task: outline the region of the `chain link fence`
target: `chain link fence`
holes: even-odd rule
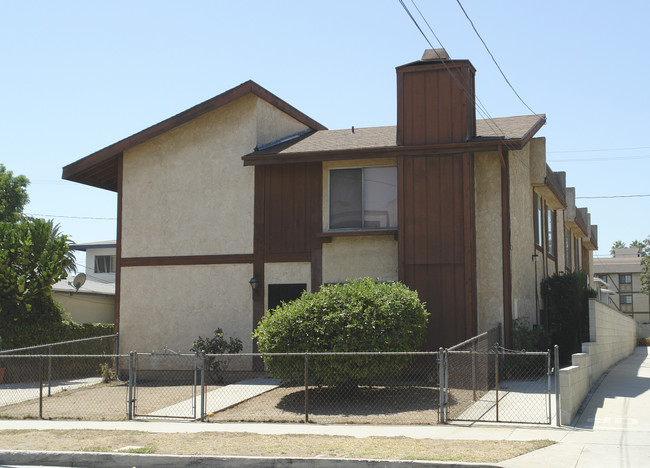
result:
[[[444,414],[446,420],[469,421],[481,421],[547,424],[551,424],[551,369],[549,352],[516,352],[497,347],[488,351],[445,351],[445,362],[448,385],[446,391]]]
[[[0,355],[0,366],[5,368],[7,378],[0,385],[0,418],[32,418],[106,420],[169,418],[223,422],[289,422],[399,424],[431,424],[453,420],[550,423],[551,370],[549,353],[517,353],[494,347],[489,333],[453,349],[436,352],[394,353],[332,353],[200,355],[170,352],[152,353],[65,355],[44,354],[28,355]]]

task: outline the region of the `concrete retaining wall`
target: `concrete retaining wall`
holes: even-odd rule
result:
[[[590,341],[582,344],[582,353],[572,354],[572,366],[560,369],[561,424],[566,425],[570,424],[582,402],[591,388],[604,372],[617,362],[631,354],[634,350],[636,343],[636,325],[634,320],[601,302],[590,298],[589,305]]]

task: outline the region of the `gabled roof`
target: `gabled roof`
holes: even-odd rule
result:
[[[347,159],[362,157],[390,156],[399,153],[438,152],[471,151],[490,151],[502,146],[506,149],[520,149],[529,141],[545,122],[545,116],[528,115],[487,120],[477,120],[477,136],[467,142],[417,146],[397,146],[396,141],[396,126],[344,129],[346,130],[321,130],[308,133],[274,146],[243,156],[244,165],[271,164],[290,162]]]
[[[118,166],[118,158],[123,152],[172,129],[190,121],[204,114],[212,111],[248,94],[252,94],[262,99],[314,130],[326,130],[324,126],[312,119],[253,81],[248,81],[238,86],[150,127],[66,166],[63,169],[62,178],[68,180],[117,192]]]

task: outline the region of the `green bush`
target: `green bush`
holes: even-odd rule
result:
[[[211,354],[236,354],[242,352],[243,345],[240,339],[231,337],[227,341],[221,328],[216,328],[213,338],[205,338],[199,337],[193,344],[191,351],[196,353]],[[229,363],[228,359],[221,357],[208,357],[206,361],[210,375],[216,383],[222,383],[224,373],[227,369]]]
[[[428,314],[416,293],[400,283],[382,283],[366,278],[343,283],[323,286],[317,293],[305,293],[297,300],[283,304],[268,312],[252,335],[258,340],[258,349],[263,353],[376,352],[417,351],[423,342],[427,327]],[[310,377],[322,385],[355,385],[381,375],[386,376],[399,374],[406,361],[404,357],[393,357],[381,360],[368,356],[337,356],[312,359],[309,366]],[[303,374],[304,363],[302,358],[275,356],[265,356],[264,361],[273,377],[285,380],[299,380]]]
[[[2,349],[12,349],[100,336],[114,334],[114,324],[89,323],[81,324],[63,318],[65,313],[62,307],[49,295],[34,301],[30,309],[22,319],[7,317],[0,321],[0,333],[2,340]],[[97,347],[81,343],[75,345],[75,352],[82,352],[92,354]]]
[[[550,346],[550,339],[546,330],[540,326],[531,327],[529,324],[527,319],[518,318],[513,321],[513,330],[512,334],[513,338],[513,349],[519,351],[547,351]]]

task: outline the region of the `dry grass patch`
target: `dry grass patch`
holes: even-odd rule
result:
[[[13,430],[0,432],[0,450],[78,451],[119,452],[126,448],[141,453],[192,455],[215,455],[293,457],[318,457],[411,460],[464,461],[469,462],[500,462],[554,444],[548,440],[522,441],[485,441],[414,439],[399,437],[376,437],[360,438],[341,436],[299,435],[266,435],[243,433],[229,433],[209,432],[190,434],[149,433],[132,431],[72,430]]]

